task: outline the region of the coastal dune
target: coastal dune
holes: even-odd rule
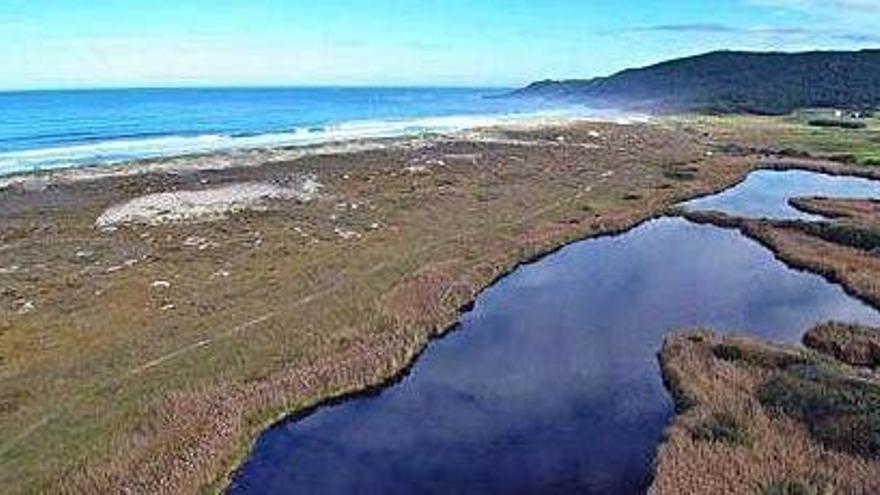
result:
[[[210,221],[224,218],[228,215],[249,210],[266,210],[270,208],[272,201],[309,201],[317,194],[321,186],[314,177],[294,178],[295,185],[283,186],[265,182],[247,182],[200,190],[191,190],[156,193],[138,197],[108,209],[96,220],[95,225],[98,229],[106,230],[128,224],[156,225],[172,222]]]

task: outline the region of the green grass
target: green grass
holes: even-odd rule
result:
[[[760,149],[771,149],[792,156],[812,156],[868,166],[880,166],[880,118],[876,117],[857,120],[865,127],[850,129],[837,126],[820,126],[810,125],[810,121],[825,118],[814,112],[802,112],[783,117],[765,117],[746,115],[706,116],[688,116],[673,118],[676,122],[710,132],[720,144],[724,142],[751,145]]]
[[[758,399],[765,408],[794,417],[805,424],[814,438],[828,448],[867,457],[880,456],[880,386],[851,378],[843,374],[839,364],[818,354],[799,356],[760,346],[748,346],[742,343],[737,345],[729,344],[718,345],[713,350],[716,357],[727,361],[744,363],[774,371],[774,375],[758,390]],[[744,429],[729,417],[717,416],[694,432],[697,438],[738,443],[748,439]]]
[[[791,416],[806,424],[812,436],[828,448],[866,457],[880,457],[880,386],[841,376],[815,365],[797,365],[789,368],[772,378],[759,389],[758,398],[765,407]]]
[[[748,446],[752,444],[752,440],[746,427],[738,422],[733,416],[726,414],[720,413],[714,415],[704,422],[698,425],[692,433],[695,440],[714,442],[720,442],[736,446]]]
[[[769,484],[761,489],[760,495],[821,495],[833,493],[828,482],[816,476],[815,479],[807,481],[788,479],[777,481]]]
[[[785,143],[813,154],[864,165],[880,164],[880,119],[876,118],[860,119],[849,123],[857,123],[859,127],[823,126],[812,125],[818,121],[824,121],[828,119],[811,117],[807,115],[795,115],[783,120],[790,126]]]

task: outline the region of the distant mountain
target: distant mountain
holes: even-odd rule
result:
[[[859,109],[880,107],[880,50],[864,50],[856,52],[763,53],[723,51],[669,61],[643,68],[626,70],[608,77],[587,80],[541,81],[514,92],[514,96],[570,100],[583,102],[595,106],[661,112],[697,111],[719,113],[741,112],[763,114],[782,114],[804,107],[829,107]]]

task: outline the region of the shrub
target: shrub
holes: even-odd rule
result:
[[[829,155],[829,159],[833,161],[845,164],[850,164],[850,165],[859,163],[859,159],[857,155],[850,153],[837,153],[830,156]]]
[[[770,484],[763,488],[761,492],[762,495],[819,495],[821,492],[815,487],[808,483],[797,480],[782,480]]]
[[[800,355],[782,352],[757,346],[748,346],[743,343],[737,344],[732,344],[722,343],[713,347],[712,352],[719,359],[731,362],[741,362],[766,368],[777,369],[783,369],[789,366],[806,363],[806,359]]]
[[[867,124],[863,122],[850,120],[826,119],[813,119],[808,122],[809,126],[820,127],[830,127],[846,129],[863,129],[867,127]]]
[[[828,323],[813,328],[804,335],[803,342],[808,347],[822,353],[854,366],[860,366],[875,367],[880,365],[880,330],[864,327],[839,323]]]
[[[786,414],[804,423],[813,437],[828,448],[865,457],[880,456],[880,386],[869,383],[843,378],[813,366],[802,366],[793,368],[772,378],[759,389],[758,398],[764,407]]]
[[[798,222],[793,225],[804,233],[815,236],[830,242],[866,251],[871,251],[880,247],[880,232],[852,225],[822,222],[810,223],[802,222]]]
[[[736,446],[747,446],[751,444],[751,440],[746,428],[737,421],[733,416],[726,414],[716,414],[696,427],[692,432],[692,436],[696,440],[714,442],[720,442]]]
[[[810,158],[812,155],[807,151],[794,148],[783,148],[777,152],[778,156],[793,158]]]
[[[684,166],[686,167],[673,167],[664,171],[664,176],[669,179],[680,181],[692,181],[696,179],[699,172],[698,168]]]

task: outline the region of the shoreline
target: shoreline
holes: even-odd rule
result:
[[[333,142],[313,145],[242,149],[129,160],[120,162],[102,163],[53,169],[18,172],[7,175],[0,175],[0,191],[16,188],[43,187],[64,183],[86,182],[125,177],[134,177],[151,174],[175,174],[222,170],[231,168],[248,167],[256,167],[276,161],[294,161],[311,156],[353,154],[368,151],[391,148],[421,139],[417,137],[393,137]]]
[[[245,166],[258,166],[266,162],[295,160],[315,155],[355,153],[379,149],[422,145],[424,141],[451,139],[490,139],[492,134],[501,131],[522,131],[587,123],[611,123],[615,124],[646,123],[651,117],[638,114],[620,114],[605,112],[564,112],[557,110],[522,114],[476,115],[456,115],[382,121],[376,123],[397,124],[464,119],[473,119],[474,123],[443,126],[415,131],[402,130],[391,133],[378,131],[373,135],[353,135],[349,137],[330,137],[312,142],[241,145],[220,149],[183,153],[165,153],[159,152],[158,156],[40,168],[0,174],[0,191],[16,186],[43,185],[66,181],[97,180],[108,177],[139,175],[149,173],[183,173],[198,170],[215,170]],[[362,122],[356,121],[339,125],[354,125]],[[261,135],[270,136],[280,133],[269,132]],[[42,150],[34,149],[27,152],[37,152]]]
[[[246,460],[248,454],[253,448],[260,435],[267,430],[305,419],[325,409],[363,398],[375,397],[380,395],[389,388],[401,383],[409,376],[421,357],[428,352],[433,344],[458,331],[461,318],[471,311],[480,295],[521,268],[537,263],[575,244],[587,241],[613,237],[627,233],[653,221],[670,217],[662,210],[647,213],[643,216],[634,218],[631,222],[583,237],[573,239],[549,248],[545,251],[534,254],[530,257],[517,262],[478,290],[473,298],[458,308],[458,314],[454,322],[447,325],[441,330],[431,334],[426,342],[409,357],[402,368],[376,384],[369,384],[363,388],[345,392],[324,399],[320,399],[317,403],[283,413],[265,422],[258,430],[259,434],[253,435],[245,454],[221,478],[225,481],[213,492],[224,493]]]
[[[164,178],[149,174],[71,183],[48,190],[5,196],[13,229],[1,237],[0,264],[22,265],[24,272],[12,273],[17,297],[34,303],[0,338],[0,356],[8,344],[27,335],[36,325],[62,345],[79,349],[61,356],[51,347],[13,355],[5,379],[12,380],[25,369],[34,377],[66,366],[81,367],[76,356],[81,354],[98,373],[56,395],[75,399],[81,385],[101,397],[102,375],[120,366],[141,369],[137,382],[124,381],[111,387],[132,397],[128,411],[106,410],[107,419],[76,416],[77,402],[69,402],[68,412],[31,432],[31,440],[65,446],[68,441],[50,431],[77,431],[93,420],[136,433],[111,439],[96,437],[89,454],[70,450],[61,462],[78,473],[74,478],[46,476],[57,469],[33,466],[0,475],[8,486],[71,487],[92,491],[169,489],[173,491],[222,490],[264,428],[337,397],[377,387],[407,368],[435,337],[450,331],[477,294],[514,268],[573,243],[664,215],[674,203],[729,188],[757,167],[762,157],[709,154],[710,147],[681,130],[661,124],[581,123],[502,133],[500,140],[445,139],[426,142],[424,147],[369,150],[351,154],[322,156]],[[108,235],[94,232],[93,222],[105,208],[149,191],[204,189],[203,178],[215,186],[283,177],[293,173],[315,173],[327,189],[307,204],[280,203],[270,211],[237,213],[220,222],[126,227]],[[132,352],[134,359],[109,353],[66,330],[71,305],[100,341]],[[73,288],[40,281],[40,263],[56,277],[69,277]],[[270,316],[240,332],[226,332],[229,322],[250,321],[261,312]],[[46,235],[58,239],[58,228],[76,244],[40,245]],[[190,237],[204,239],[205,251],[188,246]],[[130,333],[120,335],[113,321],[125,321]],[[334,227],[359,233],[350,239],[333,232]],[[35,413],[56,410],[51,403],[35,408]],[[96,307],[93,292],[101,291],[104,299]],[[125,267],[134,254],[144,261]],[[27,427],[0,417],[6,426]],[[131,309],[132,297],[143,307]]]
[[[684,212],[681,217],[692,222],[740,232],[744,236],[759,244],[768,250],[780,261],[794,270],[819,276],[829,283],[840,287],[850,296],[870,306],[880,310],[880,295],[854,286],[849,281],[846,275],[841,273],[831,264],[814,261],[806,261],[798,257],[798,253],[780,247],[770,234],[761,231],[765,228],[776,229],[786,225],[797,225],[800,221],[770,221],[746,219],[712,212]]]
[[[805,329],[799,345],[787,345],[752,337],[719,337],[707,330],[675,332],[669,335],[658,357],[667,389],[675,397],[678,410],[659,448],[655,466],[655,481],[649,493],[666,493],[688,487],[727,484],[726,492],[735,484],[744,492],[743,479],[734,480],[722,474],[739,448],[747,447],[750,456],[761,455],[776,441],[764,439],[793,434],[801,439],[802,447],[783,446],[784,455],[796,457],[808,449],[814,458],[809,464],[813,478],[790,464],[786,472],[769,475],[764,468],[768,461],[745,461],[745,477],[754,489],[760,483],[763,490],[788,486],[792,489],[827,491],[837,488],[860,493],[876,490],[876,479],[865,473],[879,470],[876,456],[864,454],[870,447],[870,437],[822,436],[815,428],[843,432],[851,428],[850,419],[839,417],[820,424],[816,410],[806,408],[798,414],[791,411],[795,407],[778,396],[772,399],[788,409],[774,413],[771,406],[764,413],[738,413],[718,397],[734,394],[744,396],[739,400],[767,402],[766,389],[753,390],[749,383],[770,376],[793,376],[785,365],[771,366],[759,359],[752,361],[747,356],[755,353],[779,356],[784,352],[795,354],[808,363],[816,361],[827,368],[825,374],[801,383],[801,387],[817,386],[826,391],[802,400],[825,401],[831,409],[844,407],[832,401],[835,393],[846,394],[848,383],[861,383],[875,390],[863,389],[859,393],[875,393],[879,390],[876,363],[864,359],[874,351],[876,330],[842,322],[821,322],[815,327]],[[826,218],[820,221],[751,219],[715,212],[680,212],[688,221],[736,231],[770,251],[777,260],[794,270],[819,277],[875,310],[880,310],[880,291],[874,283],[880,269],[869,249],[835,233],[836,228],[846,229],[848,235],[875,236],[879,216],[863,206],[876,204],[872,199],[821,199],[827,203],[820,209],[809,203],[814,197],[792,197],[788,203],[802,212],[821,212]],[[707,411],[716,411],[710,422],[722,417],[724,425],[713,431],[722,436],[713,447],[699,446],[694,423]],[[820,163],[812,166],[817,172],[879,179],[875,170],[854,173],[847,167],[829,171]],[[701,463],[695,459],[708,452],[718,456],[722,449],[725,453],[689,474],[681,466]],[[705,354],[707,348],[715,354],[713,364],[697,364],[696,354]],[[723,366],[733,366],[751,379],[736,378]],[[752,439],[748,431],[767,428],[768,420],[774,427]],[[700,388],[713,379],[717,383],[711,395]],[[862,467],[848,473],[844,465],[858,462]],[[815,468],[820,463],[828,471],[817,479]],[[727,358],[718,351],[723,347],[732,348]],[[809,387],[786,392],[801,395]],[[793,427],[784,421],[801,421],[800,426]],[[711,470],[715,473],[712,477],[698,475]],[[701,398],[690,397],[691,391],[697,391]]]
[[[478,290],[472,299],[460,307],[455,321],[429,337],[422,347],[416,350],[401,369],[378,383],[367,385],[363,388],[345,392],[320,400],[316,403],[283,413],[263,423],[252,438],[244,452],[223,477],[224,483],[217,485],[213,493],[225,493],[230,486],[236,474],[242,467],[260,435],[271,429],[303,420],[325,409],[341,405],[350,401],[377,396],[406,379],[423,354],[429,351],[434,342],[441,340],[450,334],[459,331],[460,319],[472,310],[474,304],[481,294],[519,269],[538,262],[570,246],[588,241],[623,235],[651,222],[666,218],[680,218],[698,225],[706,224],[725,229],[739,229],[708,221],[698,221],[699,215],[684,211],[674,205],[633,218],[631,222],[567,241],[517,262]],[[694,196],[682,199],[681,203],[703,197],[715,195],[734,188],[743,183],[750,173],[762,170],[777,171],[801,170],[838,176],[864,176],[866,175],[831,162],[805,160],[800,163],[771,162],[758,164],[734,182]],[[841,287],[847,294],[874,307],[880,309],[875,303],[850,290],[847,286],[838,281],[812,269],[793,265],[771,246],[741,230],[744,237],[758,243],[771,252],[776,259],[795,271],[821,276],[830,284]],[[665,441],[657,445],[657,452],[661,451]],[[674,425],[676,414],[673,418],[667,427]],[[650,479],[654,478],[655,472],[652,467]],[[667,391],[673,394],[673,389],[667,386]]]
[[[665,218],[681,218],[690,221],[685,214],[678,213],[677,206],[673,205],[646,212],[620,225],[611,226],[607,229],[565,241],[517,262],[477,290],[472,299],[460,306],[455,321],[444,326],[442,330],[431,334],[423,345],[407,358],[403,367],[375,384],[368,384],[362,388],[343,392],[282,413],[262,423],[255,435],[248,435],[250,439],[242,454],[222,476],[222,481],[209,490],[213,493],[225,493],[255,445],[260,435],[270,429],[280,427],[286,424],[303,420],[325,409],[330,408],[359,399],[379,396],[388,389],[404,381],[411,373],[421,356],[428,352],[434,342],[441,340],[450,334],[459,331],[460,319],[472,310],[477,299],[481,294],[519,269],[538,262],[566,248],[578,243],[623,235],[651,222]],[[683,202],[717,194],[741,184],[753,172],[759,170],[777,170],[771,166],[765,169],[761,165],[745,172],[735,182],[679,200]],[[808,170],[797,165],[790,168],[781,168],[778,170]],[[651,480],[655,474],[652,468]],[[658,450],[664,445],[660,443]]]

